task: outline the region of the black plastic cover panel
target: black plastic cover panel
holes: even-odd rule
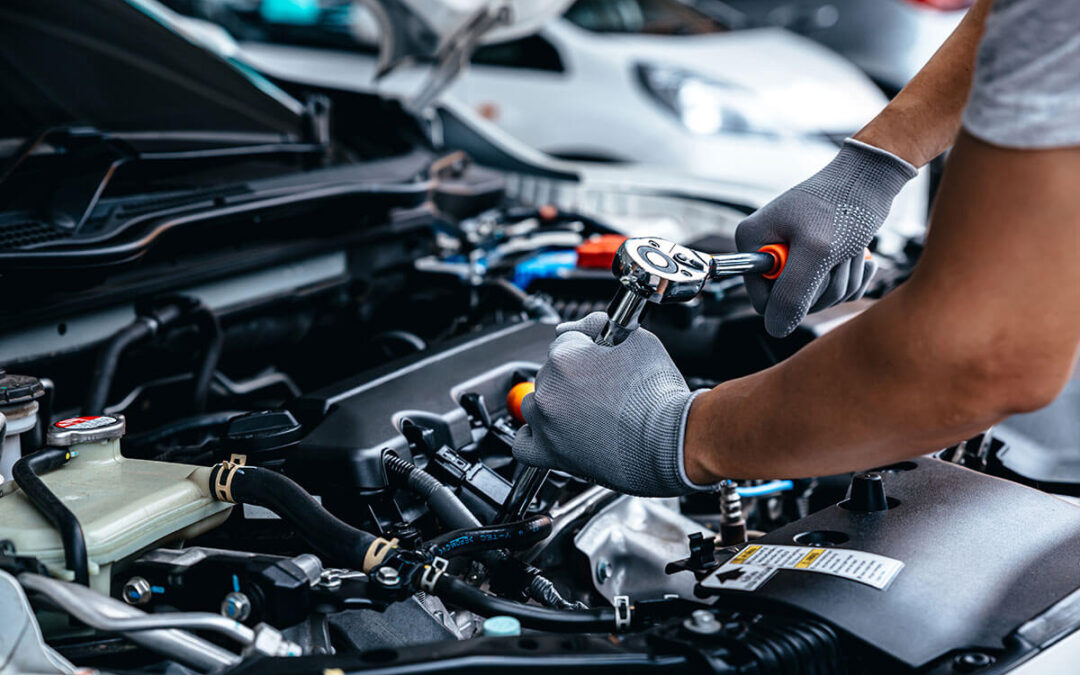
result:
[[[905,567],[884,591],[844,578],[797,570],[781,570],[754,592],[715,591],[725,603],[743,605],[774,604],[809,612],[911,667],[921,667],[951,651],[970,648],[999,649],[1013,631],[1077,589],[1080,584],[1080,507],[1045,493],[935,459],[923,458],[884,474],[888,496],[900,502],[886,512],[858,513],[834,505],[753,542],[798,546],[793,538],[803,532],[828,530],[842,533],[851,538],[839,547],[870,552],[901,560]]]

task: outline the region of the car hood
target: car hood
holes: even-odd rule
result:
[[[178,32],[157,3],[131,0],[9,0],[0,7],[0,125],[0,138],[29,138],[47,128],[75,124],[87,124],[112,131],[216,131],[266,133],[291,136],[302,134],[303,106],[249,68],[210,51]]]
[[[561,20],[554,29],[575,32],[595,49],[604,50],[630,62],[685,69],[707,78],[752,92],[762,105],[773,112],[780,129],[796,132],[852,133],[871,119],[888,102],[881,91],[853,65],[832,52],[805,38],[784,30],[767,28],[717,34],[690,36],[589,34]]]

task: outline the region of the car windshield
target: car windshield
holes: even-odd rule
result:
[[[678,0],[577,0],[565,13],[565,18],[580,28],[597,33],[613,33],[673,35],[693,35],[725,32],[727,28],[715,20]]]

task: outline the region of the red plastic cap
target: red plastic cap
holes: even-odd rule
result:
[[[622,235],[610,234],[605,234],[592,237],[577,247],[578,260],[577,267],[584,269],[610,269],[616,253],[627,237]]]

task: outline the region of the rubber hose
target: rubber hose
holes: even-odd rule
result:
[[[385,452],[383,460],[389,478],[394,478],[422,497],[440,520],[454,530],[481,527],[480,521],[448,487],[426,472],[407,461],[390,452]]]
[[[544,515],[537,515],[528,519],[506,523],[453,531],[430,540],[427,544],[433,554],[444,557],[459,556],[495,549],[515,549],[528,547],[543,540],[551,533],[552,527],[551,517]]]
[[[109,338],[99,352],[91,375],[90,386],[82,411],[83,415],[102,415],[119,365],[120,358],[129,347],[151,336],[162,327],[176,320],[182,313],[182,309],[176,305],[166,305],[145,316],[141,316]]]
[[[431,509],[444,523],[457,530],[479,528],[481,523],[450,489],[428,473],[389,451],[383,456],[387,477],[405,485],[426,500]],[[532,598],[551,607],[575,607],[580,606],[563,599],[551,581],[542,576],[541,571],[530,567],[534,574],[527,591]],[[479,559],[491,568],[510,564],[513,560],[504,550],[480,550]]]
[[[523,627],[551,632],[612,632],[615,628],[615,611],[611,608],[604,608],[580,610],[561,610],[528,605],[496,597],[469,585],[460,579],[444,574],[436,582],[434,591],[441,599],[480,615],[489,617],[499,615],[511,616],[518,619]]]
[[[294,481],[272,470],[256,467],[242,466],[233,472],[230,487],[232,503],[257,505],[269,509],[291,525],[309,546],[329,564],[340,564],[352,569],[365,570],[364,561],[370,547],[378,539],[375,535],[348,525],[326,510],[317,500]],[[218,498],[216,486],[224,465],[218,464],[212,468],[209,483],[212,496]]]
[[[220,323],[213,311],[200,303],[195,315],[197,324],[201,332],[206,334],[207,344],[199,370],[196,374],[193,403],[194,411],[200,413],[205,411],[213,374],[217,368],[223,348],[223,335]]]
[[[67,463],[72,456],[70,451],[57,448],[46,448],[21,458],[13,465],[12,476],[32,504],[59,530],[64,551],[66,567],[74,572],[74,582],[85,586],[89,584],[88,557],[84,533],[76,516],[50,489],[39,476],[60,467]]]
[[[137,451],[160,442],[177,435],[198,430],[207,431],[215,431],[219,429],[223,429],[232,418],[250,411],[219,411],[221,412],[204,413],[180,419],[143,433],[130,435],[125,438],[125,452]]]
[[[119,364],[120,357],[130,346],[151,336],[155,331],[154,323],[145,318],[141,318],[117,332],[99,352],[91,378],[90,388],[82,410],[83,415],[91,416],[103,414],[109,392]]]

